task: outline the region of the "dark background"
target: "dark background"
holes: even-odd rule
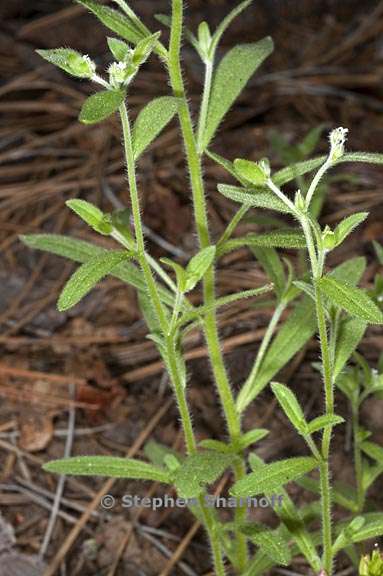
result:
[[[91,128],[78,124],[77,117],[83,98],[93,90],[87,83],[75,81],[38,58],[34,49],[69,46],[89,54],[102,67],[108,64],[104,29],[90,14],[66,1],[17,1],[0,3],[0,399],[1,511],[16,533],[18,561],[28,562],[39,551],[52,505],[52,496],[45,495],[45,506],[35,501],[41,487],[54,494],[56,480],[42,473],[40,463],[63,454],[64,438],[57,433],[68,429],[68,397],[76,413],[76,430],[85,430],[84,435],[76,435],[72,453],[124,454],[143,431],[165,444],[182,447],[175,404],[166,404],[171,394],[154,346],[147,339],[134,291],[110,278],[68,314],[59,314],[54,307],[59,291],[75,267],[61,259],[26,249],[18,239],[19,234],[41,231],[63,233],[90,240],[94,235],[65,208],[65,199],[83,197],[108,210],[128,202],[118,122],[114,119]],[[275,52],[260,69],[222,126],[213,148],[228,158],[269,156],[276,167],[282,164],[270,141],[273,130],[294,144],[319,123],[327,126],[317,151],[327,150],[326,131],[341,125],[350,128],[349,149],[383,152],[383,2],[338,1],[258,0],[226,32],[218,57],[237,42],[254,41],[271,34],[275,42]],[[138,171],[145,225],[161,239],[147,243],[154,256],[171,255],[175,248],[190,256],[197,248],[178,127],[174,121],[139,163]],[[370,218],[329,261],[333,265],[352,255],[366,255],[369,265],[363,281],[369,287],[378,268],[370,241],[383,241],[381,169],[360,165],[347,169],[352,181],[331,183],[321,223],[331,225],[354,211],[371,210]],[[143,514],[124,549],[116,574],[132,575],[185,574],[179,562],[171,568],[166,555],[172,555],[192,525],[192,516],[179,511]],[[109,574],[133,517],[118,508],[112,514],[90,520],[65,555],[66,574]],[[236,387],[247,375],[272,309],[256,310],[246,303],[224,311],[219,319],[227,363]],[[187,341],[190,379],[189,396],[198,437],[222,437],[223,423],[210,378],[202,337],[197,332]],[[244,417],[244,427],[265,426],[273,431],[258,453],[268,459],[303,453],[304,448],[265,391]],[[321,410],[322,394],[318,375],[310,364],[319,357],[315,340],[288,368],[282,381],[292,378],[303,402],[315,416]],[[245,249],[224,258],[218,276],[218,291],[223,294],[263,284],[265,275]],[[154,57],[139,75],[130,91],[129,106],[133,115],[152,97],[169,93],[167,79]],[[227,176],[209,160],[205,164],[212,235],[217,238],[234,212],[234,205],[216,192],[216,184]],[[188,0],[187,25],[194,30],[203,18],[214,28],[235,3],[222,0]],[[198,107],[203,68],[190,47],[184,44],[185,75],[194,112]],[[58,517],[45,559],[50,565],[81,514],[68,504],[65,509],[73,519]],[[181,560],[198,575],[209,573],[209,555],[200,529]],[[335,443],[334,473],[341,479],[352,479],[348,439],[339,434]],[[152,15],[169,11],[169,1],[132,0],[131,5],[153,30],[161,28]],[[101,481],[67,482],[65,497],[86,508]],[[383,347],[381,331],[370,329],[361,349],[374,366]],[[365,416],[378,441],[383,441],[382,406],[377,402],[367,407]],[[128,491],[124,483],[117,483],[112,490],[117,495]],[[164,405],[167,412],[155,426],[153,419]],[[145,494],[148,488],[131,484],[130,491]],[[36,565],[24,570],[27,574],[42,573]],[[297,562],[294,571],[307,574],[307,568]],[[88,428],[105,425],[106,429],[90,434]],[[260,225],[249,223],[242,230],[258,230]],[[339,413],[347,417],[347,408],[339,401]],[[171,244],[170,254],[160,246],[164,240]],[[0,575],[13,576],[6,568],[0,567]],[[307,498],[299,492],[293,494],[297,501]],[[261,511],[265,518],[273,523],[273,516]],[[109,240],[96,240],[109,247]]]

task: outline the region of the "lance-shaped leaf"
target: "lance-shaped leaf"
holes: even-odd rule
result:
[[[245,433],[239,438],[238,443],[240,450],[244,450],[249,447],[249,446],[258,442],[262,439],[269,434],[269,431],[265,429],[260,428],[258,429],[254,429],[249,431]]]
[[[343,242],[352,231],[362,223],[368,216],[368,212],[362,212],[353,214],[341,221],[335,229],[334,232],[337,246]]]
[[[252,496],[276,489],[303,476],[318,466],[316,459],[309,457],[296,457],[285,460],[279,461],[259,466],[256,472],[251,473],[235,483],[231,491],[234,496],[239,497]]]
[[[105,456],[81,456],[64,459],[56,460],[46,463],[43,467],[45,471],[60,474],[73,475],[96,476],[137,479],[147,480],[170,483],[170,474],[165,470],[145,462],[128,458],[121,458]]]
[[[124,90],[102,90],[86,99],[82,107],[79,118],[80,121],[85,124],[96,124],[106,119],[119,109],[120,105],[123,103],[125,96]]]
[[[290,497],[285,489],[280,487],[277,494],[281,496],[279,504],[275,506],[274,511],[278,516],[291,537],[297,545],[298,549],[304,556],[315,572],[319,572],[321,562],[316,549],[313,538],[304,522],[301,512]],[[256,472],[259,466],[265,464],[259,457],[252,453],[249,458],[249,462],[252,470]],[[275,498],[275,491],[272,489],[265,491],[265,496],[270,499]]]
[[[96,68],[95,64],[86,56],[72,49],[64,48],[56,48],[58,49],[44,50],[37,50],[38,54],[47,61],[56,66],[62,69],[73,76],[80,78],[92,78]]]
[[[305,297],[295,308],[274,339],[264,358],[256,378],[252,380],[248,379],[238,395],[237,402],[237,408],[241,413],[248,405],[263,389],[270,381],[291,359],[307,342],[314,335],[316,328],[316,321],[314,305],[312,301],[309,297]]]
[[[134,125],[132,132],[133,147],[136,160],[155,139],[165,127],[173,118],[177,111],[177,100],[173,97],[164,96],[152,100],[139,114]]]
[[[364,291],[360,289],[339,281],[331,277],[327,276],[318,281],[321,290],[331,301],[335,305],[347,311],[350,315],[361,319],[373,324],[383,324],[383,315],[380,310]]]
[[[234,201],[248,206],[273,210],[283,213],[291,213],[289,207],[273,193],[265,190],[249,189],[223,184],[218,184],[218,191],[224,196]]]
[[[383,535],[383,513],[372,513],[358,516],[351,521],[348,525],[346,525],[339,535],[333,546],[333,552],[336,553],[353,543],[357,543],[374,538],[377,538]]]
[[[359,283],[365,271],[367,263],[365,257],[356,257],[345,261],[330,272],[329,276],[339,281],[355,286]]]
[[[273,50],[273,41],[268,37],[259,42],[252,44],[248,44],[238,45],[228,52],[220,63],[215,74],[213,82],[206,126],[202,142],[203,150],[207,147],[214,136],[218,128],[224,117],[251,77],[257,69]]]
[[[343,418],[337,415],[332,415],[323,415],[316,418],[309,422],[307,426],[307,433],[312,434],[325,428],[331,426],[335,426],[344,422]]]
[[[49,234],[32,234],[19,237],[28,247],[48,252],[71,260],[82,264],[87,262],[93,258],[107,253],[108,251],[100,246],[74,238],[61,235]],[[140,271],[135,265],[128,262],[123,262],[112,270],[111,275],[132,286],[142,292],[146,292],[146,284]],[[174,296],[169,291],[162,287],[159,287],[160,296],[165,304],[172,305],[174,301]]]
[[[356,318],[346,318],[341,324],[337,340],[333,370],[334,379],[336,379],[342,371],[351,356],[361,341],[363,337],[367,327],[366,321]]]
[[[203,277],[214,261],[216,250],[216,246],[210,246],[205,248],[196,254],[190,261],[186,269],[186,280],[185,291],[191,291]]]
[[[209,313],[222,307],[239,301],[243,299],[257,297],[273,290],[273,284],[269,284],[259,288],[243,291],[216,299],[214,303],[210,305],[203,305],[196,308],[189,312],[185,312],[180,321],[181,324],[184,324]]]
[[[180,467],[176,472],[174,482],[180,497],[185,498],[193,498],[201,494],[205,485],[210,484],[219,478],[222,474],[232,463],[235,456],[232,454],[226,454],[210,450],[194,454],[186,458]]]
[[[93,0],[75,0],[80,4],[87,8],[89,10],[109,29],[129,42],[135,44],[139,42],[143,37],[144,35],[137,22],[138,19],[129,18],[118,11],[108,7],[104,6]]]
[[[305,248],[306,244],[304,235],[299,231],[292,229],[287,229],[285,230],[277,230],[269,233],[261,234],[249,234],[245,237],[241,237],[229,240],[220,248],[219,253],[223,254],[242,247],[247,246],[251,248],[256,247],[274,248],[295,249],[300,249]]]
[[[93,258],[78,268],[77,270],[68,281],[60,295],[58,302],[58,307],[59,311],[64,311],[69,309],[75,305],[103,278],[111,272],[118,265],[126,259],[130,255],[125,251],[109,251],[104,254]]]
[[[92,228],[99,233],[105,235],[109,235],[113,230],[113,226],[107,221],[106,216],[98,207],[84,200],[78,199],[74,199],[66,202],[66,205],[72,210],[84,221]]]
[[[315,170],[321,166],[326,160],[326,156],[321,156],[313,159],[296,163],[291,165],[276,172],[272,175],[272,179],[275,184],[280,187],[289,182],[294,180],[298,177]]]
[[[370,441],[365,441],[361,443],[361,448],[365,454],[366,454],[371,458],[380,464],[383,465],[383,447],[378,444],[375,443]]]
[[[276,564],[286,566],[290,565],[291,559],[291,553],[287,542],[280,529],[271,530],[271,529],[259,523],[252,522],[243,525],[238,528],[243,533],[254,543]]]
[[[300,405],[294,393],[286,386],[282,384],[273,382],[271,385],[273,392],[287,417],[299,433],[303,433],[306,422],[304,414]]]

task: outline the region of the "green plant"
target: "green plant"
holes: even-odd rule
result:
[[[198,505],[189,507],[204,525],[209,539],[216,576],[224,576],[230,563],[236,572],[248,576],[260,575],[274,564],[288,565],[295,555],[303,555],[314,572],[332,574],[334,557],[343,548],[352,556],[353,543],[383,534],[383,517],[377,513],[361,514],[362,496],[341,523],[332,527],[332,504],[346,495],[331,486],[330,463],[332,429],[344,421],[335,413],[334,386],[343,380],[345,366],[361,340],[368,323],[383,324],[383,314],[373,299],[357,286],[366,266],[363,258],[350,259],[328,273],[325,258],[368,216],[365,212],[345,218],[335,229],[322,229],[312,208],[322,178],[329,170],[345,162],[383,163],[383,154],[345,153],[346,130],[341,128],[331,131],[329,155],[302,160],[273,173],[267,158],[254,162],[244,159],[228,161],[209,149],[221,122],[248,80],[274,48],[270,37],[253,44],[236,45],[216,66],[216,48],[229,23],[252,2],[247,0],[231,11],[213,35],[205,21],[200,25],[197,36],[187,30],[185,34],[202,59],[206,71],[198,123],[195,131],[184,86],[180,56],[183,25],[183,1],[172,0],[172,17],[160,16],[159,21],[171,28],[168,48],[160,40],[160,33],[151,33],[124,0],[115,0],[119,11],[90,0],[77,0],[119,37],[107,39],[114,61],[108,69],[108,80],[100,76],[90,58],[69,49],[39,50],[42,57],[76,77],[89,79],[102,88],[84,102],[79,120],[87,124],[101,122],[117,111],[120,117],[132,209],[106,214],[85,200],[71,200],[66,204],[97,233],[112,237],[121,248],[113,251],[76,239],[47,234],[24,236],[23,241],[29,246],[69,258],[81,264],[61,293],[57,307],[64,311],[77,304],[104,276],[111,274],[136,288],[148,328],[168,371],[181,418],[186,448],[186,457],[151,443],[145,450],[151,463],[138,460],[85,456],[46,463],[45,470],[57,473],[132,478],[157,481],[176,487],[179,497],[196,499]],[[145,244],[136,176],[136,163],[142,153],[177,113],[187,157],[199,250],[185,267],[170,259],[155,260],[148,254]],[[218,308],[244,298],[256,297],[274,290],[275,310],[248,377],[237,397],[232,390],[220,345],[216,314]],[[227,441],[207,440],[197,445],[187,398],[187,374],[182,345],[184,335],[194,326],[204,331],[216,387],[227,425]],[[243,432],[240,418],[244,411],[269,383],[287,418],[306,443],[310,455],[265,464],[247,449],[268,434],[263,428]],[[308,422],[293,390],[272,380],[317,331],[320,339],[325,403],[325,413]],[[231,523],[223,525],[216,511],[205,505],[206,490],[230,467],[236,477],[231,490],[232,497],[243,498],[278,492],[284,496],[281,506],[275,510],[281,521],[276,530],[247,520],[246,502],[239,500]],[[226,253],[244,245],[252,249],[272,284],[217,299],[215,291],[215,274],[218,261]],[[241,205],[221,237],[214,245],[210,234],[202,167],[205,155],[224,167],[237,181],[236,185],[218,184],[219,192]],[[153,52],[168,71],[173,96],[156,98],[143,109],[132,127],[128,110],[129,94],[134,77]],[[232,238],[238,224],[253,207],[276,211],[292,221],[270,232]],[[298,509],[282,486],[295,480],[320,493],[320,507]],[[282,261],[276,249],[305,249],[309,254],[310,271],[297,276],[289,260]],[[292,199],[281,190],[284,185],[317,170],[313,179]],[[204,305],[193,306],[187,295],[201,282],[203,287]],[[318,516],[323,521],[320,533],[311,528]],[[284,311],[291,308],[290,314],[278,329]],[[306,475],[313,470],[319,472],[319,481]],[[250,559],[250,543],[258,548]]]

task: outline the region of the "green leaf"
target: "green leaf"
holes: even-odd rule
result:
[[[344,422],[343,418],[337,415],[322,415],[312,420],[308,424],[307,433],[311,434],[330,426],[334,426],[340,424]]]
[[[214,260],[216,252],[216,246],[210,246],[205,248],[196,254],[190,261],[186,269],[186,273],[187,277],[185,290],[186,292],[192,290],[203,277],[212,264]]]
[[[62,69],[73,76],[80,78],[92,78],[95,71],[95,65],[89,58],[72,49],[62,48],[56,48],[58,49],[44,50],[37,50],[38,54],[47,61],[56,66]]]
[[[334,231],[336,240],[336,246],[340,245],[354,229],[358,226],[368,217],[369,213],[367,212],[362,212],[353,214],[341,221]]]
[[[347,162],[357,162],[377,164],[383,164],[383,154],[376,153],[358,152],[348,153],[344,154],[341,158],[337,160],[336,164]]]
[[[252,522],[240,526],[239,530],[243,533],[255,544],[276,564],[286,566],[290,565],[291,559],[291,554],[288,544],[282,534],[280,529],[273,530],[259,523]]]
[[[130,54],[130,46],[123,41],[115,38],[108,38],[107,40],[108,46],[112,54],[117,62],[121,62],[125,61]]]
[[[273,248],[257,247],[252,246],[251,249],[260,264],[266,273],[269,279],[273,282],[275,291],[279,301],[281,300],[286,288],[286,278],[283,264],[277,251]]]
[[[273,509],[282,522],[287,531],[296,544],[299,550],[304,556],[315,572],[319,572],[321,562],[316,549],[313,539],[306,526],[300,511],[288,494],[286,490],[282,488],[278,488],[278,494],[282,497],[279,505]],[[258,457],[253,452],[249,458],[250,465],[253,471],[257,472],[259,467],[265,463]],[[265,496],[270,499],[275,495],[275,491],[271,489],[264,492]],[[305,478],[307,481],[312,479]]]
[[[383,465],[383,447],[373,442],[368,441],[364,441],[361,445],[361,448],[365,454],[377,462]]]
[[[139,42],[144,35],[137,24],[138,17],[134,19],[125,16],[120,12],[100,4],[93,0],[75,0],[80,4],[84,6],[88,9],[109,29],[129,42],[135,44]]]
[[[238,5],[225,17],[217,28],[213,36],[210,51],[212,56],[213,56],[222,37],[224,33],[236,17],[242,13],[252,2],[254,0],[245,0]]]
[[[249,431],[245,433],[239,438],[238,443],[240,450],[244,450],[249,447],[249,446],[258,442],[262,439],[269,434],[269,431],[265,429],[260,428],[258,429],[254,429]]]
[[[189,456],[185,459],[181,466],[177,471],[174,480],[175,485],[181,498],[193,498],[201,494],[204,485],[213,483],[232,463],[235,456],[232,454],[225,454],[214,451],[203,451]]]
[[[248,206],[273,210],[283,213],[291,213],[290,210],[283,201],[279,199],[276,195],[271,192],[263,190],[247,189],[225,184],[217,184],[218,191],[224,196],[234,201]]]
[[[103,278],[111,272],[114,268],[128,257],[128,252],[124,251],[109,251],[99,256],[96,256],[78,268],[66,284],[60,295],[58,302],[58,307],[59,311],[64,311],[69,309],[75,305]]]
[[[241,184],[245,185],[245,182],[240,179],[235,171],[233,163],[218,154],[211,151],[207,149],[205,152],[207,156],[223,168],[230,174],[241,182]]]
[[[282,384],[274,382],[271,385],[273,392],[287,417],[299,433],[303,431],[306,423],[304,414],[294,393],[286,386]]]
[[[243,299],[257,297],[273,290],[273,285],[269,284],[256,289],[252,289],[221,297],[216,299],[214,303],[210,305],[203,305],[185,313],[181,319],[181,323],[184,324],[209,313],[224,306],[237,302]]]
[[[347,311],[351,316],[359,318],[373,324],[383,324],[383,314],[373,301],[369,298],[365,292],[360,289],[339,281],[329,276],[324,276],[319,282],[320,289],[331,301],[335,305]]]
[[[297,148],[300,154],[304,157],[308,157],[313,153],[319,142],[326,125],[320,124],[309,131],[304,138],[301,143],[298,144]]]
[[[313,303],[309,297],[305,297],[297,305],[274,339],[265,356],[259,371],[254,380],[247,380],[240,392],[237,399],[237,409],[241,413],[248,405],[263,389],[270,381],[291,359],[308,341],[314,334],[316,330],[316,320],[315,311]]]
[[[43,469],[48,472],[70,475],[99,476],[148,480],[169,483],[170,477],[168,472],[151,464],[137,460],[126,458],[120,458],[105,456],[81,456],[64,459],[54,460],[43,465]]]
[[[346,318],[341,324],[337,340],[333,370],[333,376],[335,380],[340,374],[351,356],[363,338],[365,332],[368,324],[365,321],[358,318]]]
[[[104,90],[94,94],[85,100],[80,113],[79,120],[85,124],[95,124],[104,120],[116,112],[125,99],[125,92],[122,90]]]
[[[259,42],[252,44],[248,44],[238,45],[228,52],[220,63],[215,74],[213,82],[206,126],[202,144],[203,150],[209,145],[224,117],[251,77],[257,69],[273,50],[273,41],[268,37]]]
[[[335,483],[332,488],[332,496],[335,503],[352,512],[357,513],[358,507],[356,491],[348,485],[341,483]],[[319,480],[308,477],[304,477],[297,481],[298,485],[309,491],[319,495],[321,493]]]
[[[221,453],[233,453],[232,446],[228,444],[224,442],[213,439],[206,439],[199,442],[199,446],[206,449],[215,451]]]
[[[291,229],[284,230],[277,230],[269,233],[261,234],[249,234],[245,237],[241,237],[229,240],[224,244],[220,250],[220,254],[224,254],[236,249],[246,246],[251,248],[255,247],[297,249],[305,248],[306,244],[304,235],[299,231]]]
[[[311,457],[296,457],[285,460],[277,461],[270,464],[260,465],[256,472],[251,473],[235,483],[231,491],[234,496],[239,497],[253,496],[272,490],[276,490],[285,484],[295,480],[306,474],[318,466],[317,461]]]
[[[352,543],[357,543],[374,538],[379,537],[383,535],[383,514],[373,514],[371,519],[368,514],[358,516],[355,518],[342,530],[333,546],[334,553],[336,553],[350,545]]]
[[[91,258],[105,254],[109,251],[97,245],[74,238],[60,235],[50,234],[34,234],[21,236],[19,237],[28,247],[48,252],[71,260],[80,263],[87,263]],[[113,269],[111,275],[132,286],[141,292],[147,292],[146,284],[141,273],[134,264],[127,262],[123,262]],[[168,305],[172,306],[174,302],[174,296],[167,290],[162,287],[158,287],[162,301]]]
[[[165,457],[171,455],[175,457],[180,461],[183,459],[181,454],[175,450],[165,445],[160,443],[153,440],[149,440],[144,447],[144,453],[148,460],[153,464],[158,467],[163,467],[164,463]]]
[[[92,228],[97,232],[104,235],[109,235],[113,230],[112,225],[107,221],[103,212],[93,204],[81,199],[74,199],[66,202],[67,206]]]
[[[135,159],[137,159],[144,151],[155,139],[165,127],[173,118],[177,111],[177,98],[164,96],[152,100],[139,114],[132,130],[132,139]]]
[[[355,257],[347,260],[332,270],[329,276],[341,282],[343,282],[356,286],[360,281],[365,271],[367,263],[365,257]]]
[[[258,163],[251,161],[243,159],[236,159],[234,162],[234,168],[237,175],[244,180],[255,186],[265,186],[267,178],[263,169]]]
[[[297,177],[302,176],[309,172],[313,171],[320,167],[326,160],[327,156],[323,156],[306,161],[299,162],[288,167],[282,169],[273,174],[272,179],[275,184],[279,187],[283,186],[283,185],[296,179]]]

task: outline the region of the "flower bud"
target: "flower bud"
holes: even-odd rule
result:
[[[306,203],[304,198],[300,190],[298,190],[295,195],[294,203],[297,210],[301,212],[305,212],[306,210]]]
[[[346,128],[340,127],[330,132],[330,143],[331,147],[330,152],[330,157],[332,161],[336,161],[343,156],[348,132],[349,130]]]
[[[335,248],[337,243],[336,234],[331,230],[329,226],[326,226],[322,234],[322,240],[324,249],[329,251],[334,249]]]

